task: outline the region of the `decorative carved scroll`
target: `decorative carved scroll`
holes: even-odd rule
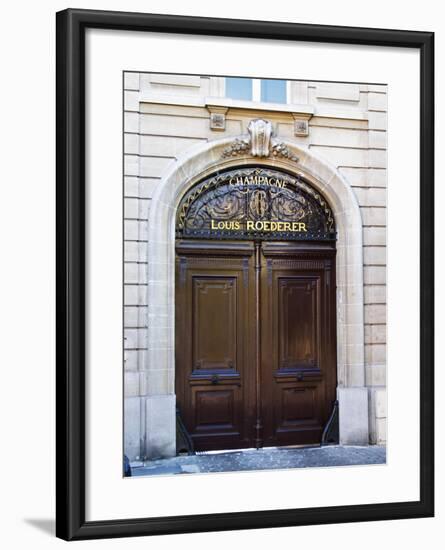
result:
[[[177,213],[176,230],[178,237],[193,238],[245,239],[250,238],[273,240],[333,240],[336,236],[333,214],[326,200],[308,182],[280,171],[256,167],[233,170],[218,174],[199,183],[189,190],[182,199]]]

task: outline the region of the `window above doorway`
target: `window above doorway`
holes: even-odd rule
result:
[[[255,79],[239,77],[227,77],[225,80],[225,96],[232,99],[261,102],[277,103],[288,104],[287,81],[283,80],[267,79]]]

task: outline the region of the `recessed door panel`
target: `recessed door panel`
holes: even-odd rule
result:
[[[237,314],[237,277],[207,276],[196,275],[192,279],[193,306],[192,313],[193,360],[194,372],[227,369],[236,369],[238,319]]]
[[[296,383],[278,383],[274,389],[274,395],[276,418],[275,435],[277,444],[289,445],[294,444],[315,443],[319,443],[320,430],[323,428],[322,419],[319,412],[320,408],[319,404],[320,398],[320,386],[312,384],[308,386]]]
[[[279,365],[281,369],[291,368],[307,368],[317,366],[319,357],[318,348],[318,342],[320,330],[319,277],[292,276],[279,278],[277,282],[278,286],[278,306],[277,310],[278,318]]]
[[[315,416],[316,406],[316,387],[300,387],[290,386],[281,388],[280,419],[279,427],[286,428],[293,428],[301,424],[305,424],[308,422],[312,422]]]
[[[242,400],[239,394],[240,390],[240,386],[233,386],[225,385],[221,387],[200,386],[192,388],[192,406],[194,410],[194,425],[190,427],[196,443],[200,446],[200,440],[204,441],[207,448],[218,447],[222,442],[222,438],[230,446],[229,439],[239,440],[241,436],[242,426]]]

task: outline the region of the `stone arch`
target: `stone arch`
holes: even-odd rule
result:
[[[262,157],[254,157],[245,149],[227,157],[227,150],[236,140],[231,137],[196,146],[177,158],[158,186],[151,202],[148,229],[148,281],[147,292],[148,312],[148,348],[146,370],[146,456],[166,456],[174,454],[175,392],[175,336],[174,332],[175,260],[175,227],[176,211],[183,194],[199,181],[219,170],[250,165],[267,166],[302,176],[318,189],[329,203],[334,214],[337,231],[337,362],[338,396],[340,403],[340,442],[347,444],[368,444],[368,402],[365,384],[364,349],[363,266],[362,223],[359,205],[349,184],[336,168],[312,152],[287,140],[279,141],[286,153]]]

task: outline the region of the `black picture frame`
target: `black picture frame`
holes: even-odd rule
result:
[[[434,33],[412,31],[313,25],[245,20],[207,18],[69,9],[57,14],[57,80],[56,85],[57,107],[56,139],[57,219],[57,300],[56,445],[57,460],[56,485],[56,536],[66,540],[195,532],[412,518],[433,516],[434,510],[434,247]],[[313,508],[99,521],[86,521],[85,514],[85,145],[85,31],[89,28],[206,35],[412,48],[420,51],[420,340],[420,501]]]

